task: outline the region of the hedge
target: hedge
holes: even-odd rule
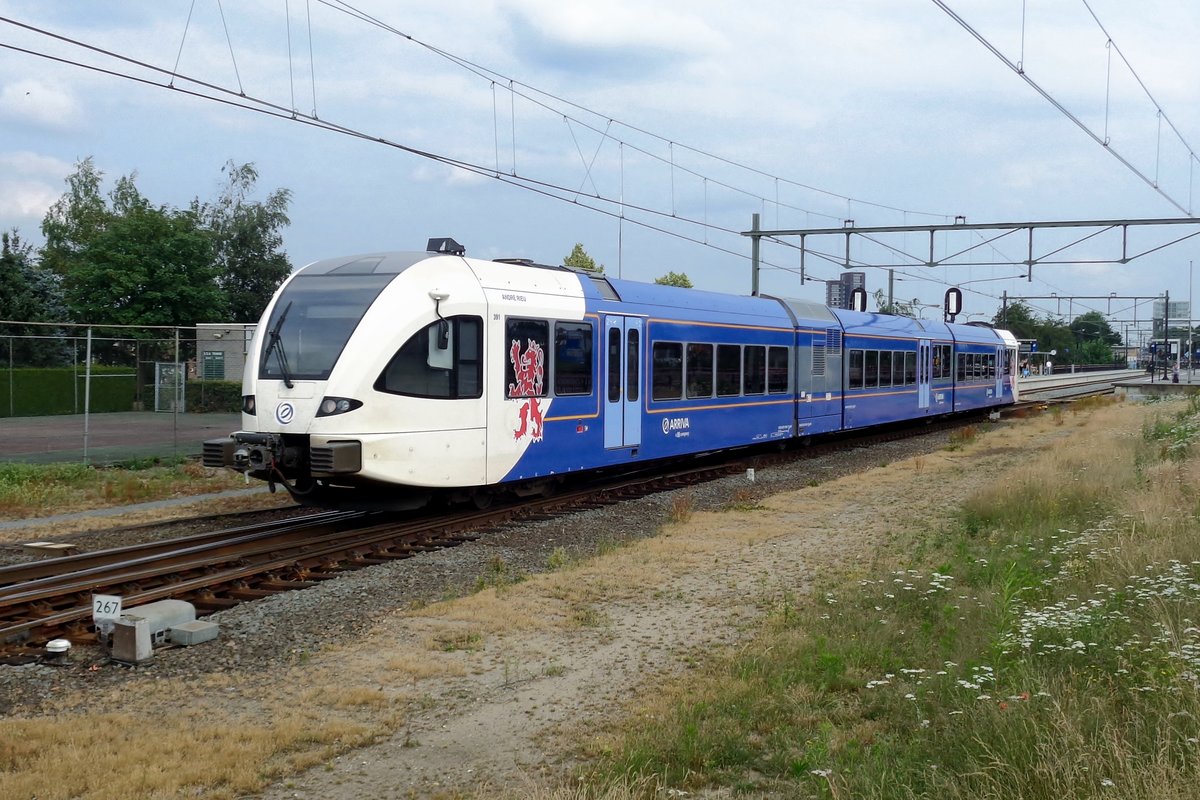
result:
[[[83,413],[86,387],[84,371],[69,367],[61,368],[28,368],[0,369],[0,417],[58,415]],[[134,410],[136,395],[136,377],[132,368],[93,366],[90,396],[90,411],[96,413]]]
[[[28,368],[0,369],[0,418],[80,414],[84,412],[85,371],[67,368]],[[138,410],[136,377],[132,368],[93,366],[90,399],[90,413],[121,412]],[[192,413],[213,413],[238,412],[241,407],[241,381],[193,381],[185,384],[185,410]],[[154,410],[154,385],[143,386],[142,410]]]

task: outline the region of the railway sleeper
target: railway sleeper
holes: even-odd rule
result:
[[[275,590],[262,588],[242,587],[238,587],[226,591],[225,594],[233,598],[244,601],[257,600],[277,594],[279,590]]]
[[[259,585],[265,589],[276,591],[300,590],[310,588],[316,585],[318,581],[277,579],[272,578],[261,582]]]

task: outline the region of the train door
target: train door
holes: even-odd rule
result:
[[[1006,361],[1006,351],[1002,346],[995,349],[994,361],[995,399],[1003,398],[1004,394],[1004,385],[1009,370]]]
[[[643,377],[645,371],[642,356],[643,318],[610,315],[605,317],[605,347],[606,359],[604,389],[605,394],[604,413],[604,442],[606,448],[635,448],[640,446],[642,418],[641,407],[641,391],[644,384]]]
[[[930,409],[932,364],[931,349],[931,340],[921,339],[918,346],[917,363],[918,409],[925,410]]]

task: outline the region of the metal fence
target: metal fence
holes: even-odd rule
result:
[[[240,324],[209,324],[192,327],[164,328],[32,324],[0,321],[0,461],[57,461],[111,462],[135,458],[189,455],[200,452],[199,436],[228,434],[240,419],[236,411],[237,391],[224,381],[240,382],[254,327]]]

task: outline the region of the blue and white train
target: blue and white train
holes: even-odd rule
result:
[[[242,430],[205,444],[204,464],[232,468],[284,487],[303,503],[335,507],[414,507],[436,497],[487,504],[496,492],[539,493],[571,473],[628,467],[655,461],[1010,404],[1016,400],[1016,339],[1004,330],[829,308],[819,304],[761,296],[745,297],[620,280],[525,261],[468,259],[452,240],[431,240],[429,252],[390,252],[324,260],[299,269],[280,287],[258,326],[245,369]]]

